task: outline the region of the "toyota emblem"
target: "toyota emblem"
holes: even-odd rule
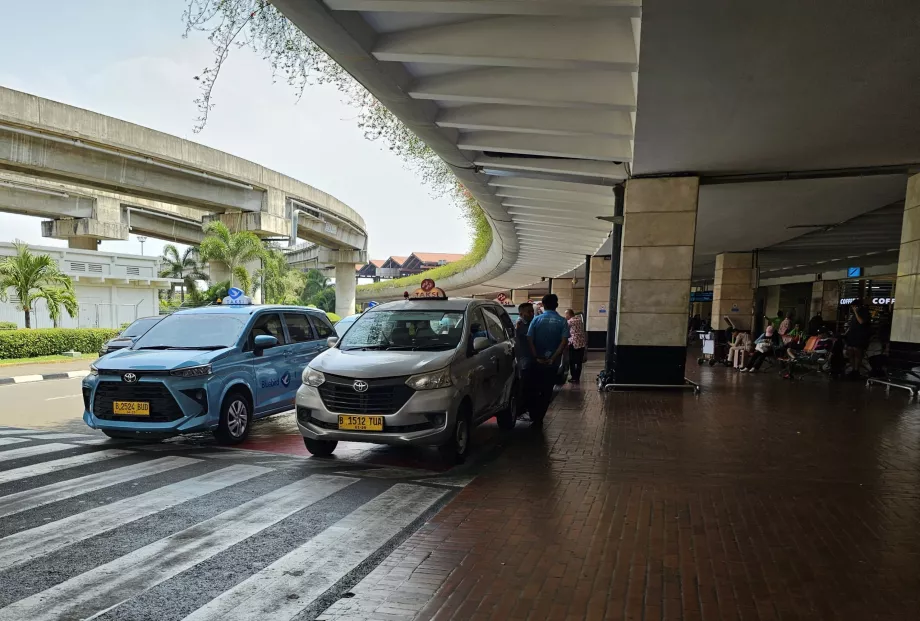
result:
[[[132,373],[128,372],[130,373],[125,373],[122,378],[124,382],[129,383],[136,383],[138,379],[137,375],[134,373]]]
[[[353,389],[357,392],[362,393],[367,391],[369,387],[367,382],[360,380],[356,380],[353,384]]]

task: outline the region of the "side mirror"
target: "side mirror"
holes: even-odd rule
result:
[[[489,338],[485,337],[476,337],[473,342],[473,348],[474,352],[480,352],[490,347],[491,345]]]
[[[331,336],[327,338],[327,342],[326,342],[328,347],[331,348],[335,347],[338,342],[339,338],[335,336]]]
[[[256,356],[260,356],[264,350],[276,347],[279,343],[276,337],[268,335],[259,335],[254,338],[254,353]]]

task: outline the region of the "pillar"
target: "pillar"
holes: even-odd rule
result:
[[[616,384],[680,385],[684,383],[687,337],[687,312],[693,263],[699,180],[693,177],[658,179],[633,179],[627,183],[625,200],[615,347],[615,361],[608,361]],[[592,269],[591,285],[603,278]]]
[[[814,282],[812,286],[812,297],[810,314],[806,321],[817,313],[821,313],[823,320],[828,323],[836,322],[839,303],[839,288],[838,281],[834,280],[820,280]]]
[[[68,248],[84,250],[98,250],[98,244],[99,240],[97,238],[89,237],[72,237],[68,239]]]
[[[586,327],[589,349],[603,349],[606,343],[607,323],[609,311],[611,260],[610,256],[591,256],[590,261],[590,277],[588,281]]]
[[[529,291],[521,289],[514,289],[511,293],[512,302],[517,305],[527,302],[529,299]]]
[[[356,292],[356,285],[355,262],[349,263],[337,263],[335,266],[336,314],[343,318],[347,316],[355,314]]]
[[[920,298],[917,294],[920,277],[920,174],[916,174],[908,180],[900,246],[891,337],[892,356],[902,352],[911,354],[912,359],[920,354]]]
[[[559,305],[557,311],[561,314],[567,310],[573,308],[574,301],[573,296],[573,287],[571,279],[565,278],[556,278],[552,280],[550,293],[557,295]]]
[[[585,294],[585,290],[583,286],[581,287],[573,287],[572,307],[576,314],[580,314],[584,312],[585,300],[584,301]]]
[[[754,295],[753,286],[754,282],[753,253],[724,253],[716,256],[711,322],[712,327],[716,329],[724,329],[729,326],[722,319],[728,316],[736,328],[746,331],[752,330]]]

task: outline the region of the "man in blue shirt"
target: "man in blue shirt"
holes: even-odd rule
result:
[[[547,294],[542,300],[544,312],[533,319],[528,328],[528,340],[535,363],[533,367],[533,386],[534,396],[530,415],[534,425],[540,426],[552,399],[555,381],[562,354],[568,341],[569,329],[567,321],[557,313],[558,297],[554,294]]]

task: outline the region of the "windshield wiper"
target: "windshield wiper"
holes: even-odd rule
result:
[[[365,346],[357,346],[345,347],[341,349],[344,351],[373,351],[384,350],[388,348],[386,346],[378,345],[369,345]]]
[[[156,346],[146,346],[137,348],[137,350],[214,350],[226,348],[228,346],[222,345],[190,346],[154,345]]]
[[[174,348],[168,345],[156,345],[154,346],[149,346],[139,347],[135,350],[166,350]]]

